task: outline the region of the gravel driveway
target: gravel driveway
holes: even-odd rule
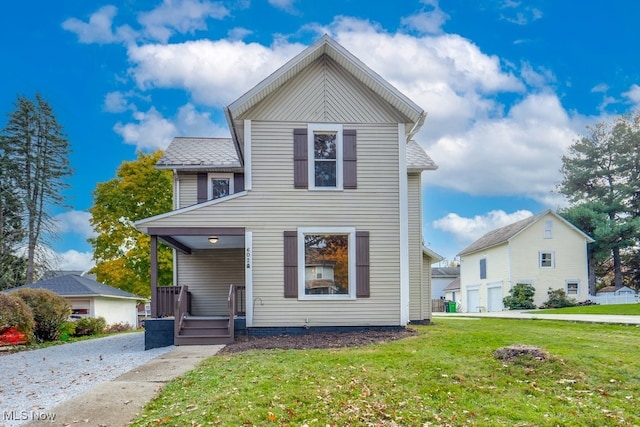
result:
[[[109,381],[134,368],[175,348],[172,346],[144,351],[144,332],[135,332],[50,347],[36,350],[0,355],[0,371],[2,379],[0,383],[0,425],[13,426],[21,424],[15,421],[23,414],[34,412],[42,413],[71,398],[103,382]]]

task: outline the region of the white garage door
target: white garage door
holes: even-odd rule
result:
[[[467,290],[467,309],[466,311],[470,313],[479,311],[480,301],[480,293],[479,289],[475,289],[473,290]]]
[[[503,310],[502,291],[502,287],[492,287],[487,289],[487,299],[488,303],[487,310],[490,312],[497,312]]]

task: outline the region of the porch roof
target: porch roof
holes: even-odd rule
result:
[[[155,236],[164,243],[184,253],[189,254],[194,250],[209,249],[217,249],[244,248],[244,243],[245,229],[240,227],[149,227],[146,232],[151,236]]]

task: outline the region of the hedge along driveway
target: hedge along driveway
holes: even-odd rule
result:
[[[144,332],[135,332],[93,339],[10,354],[0,355],[3,379],[0,389],[0,408],[4,411],[45,411],[68,399],[72,398],[102,382],[109,381],[126,372],[174,348],[173,346],[144,351]]]

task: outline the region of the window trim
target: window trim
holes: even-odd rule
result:
[[[550,269],[555,268],[555,252],[553,251],[539,251],[538,254],[538,264],[539,268],[546,269]],[[543,255],[545,254],[550,254],[551,258],[551,265],[547,266],[542,265],[543,261]]]
[[[299,227],[297,230],[297,249],[298,271],[298,300],[356,300],[356,231],[355,227]],[[304,236],[308,234],[331,234],[348,235],[348,242],[349,246],[348,251],[349,262],[348,269],[348,274],[349,290],[348,294],[327,294],[309,295],[305,294],[305,269],[306,271]]]
[[[343,152],[344,148],[343,143],[343,128],[342,124],[330,123],[311,123],[307,125],[307,138],[308,174],[308,190],[321,191],[339,191],[343,190]],[[314,135],[321,132],[336,133],[336,187],[323,187],[315,185],[315,164],[316,160],[314,157]]]
[[[233,173],[207,173],[207,196],[208,200],[214,200],[212,192],[213,192],[213,187],[211,182],[213,178],[222,179],[229,179],[229,195],[234,194],[234,184],[235,178]]]
[[[566,280],[565,283],[565,292],[567,296],[572,295],[578,296],[580,293],[580,281],[578,280]],[[576,292],[574,293],[569,293],[569,285],[571,284],[575,284],[576,286]]]

